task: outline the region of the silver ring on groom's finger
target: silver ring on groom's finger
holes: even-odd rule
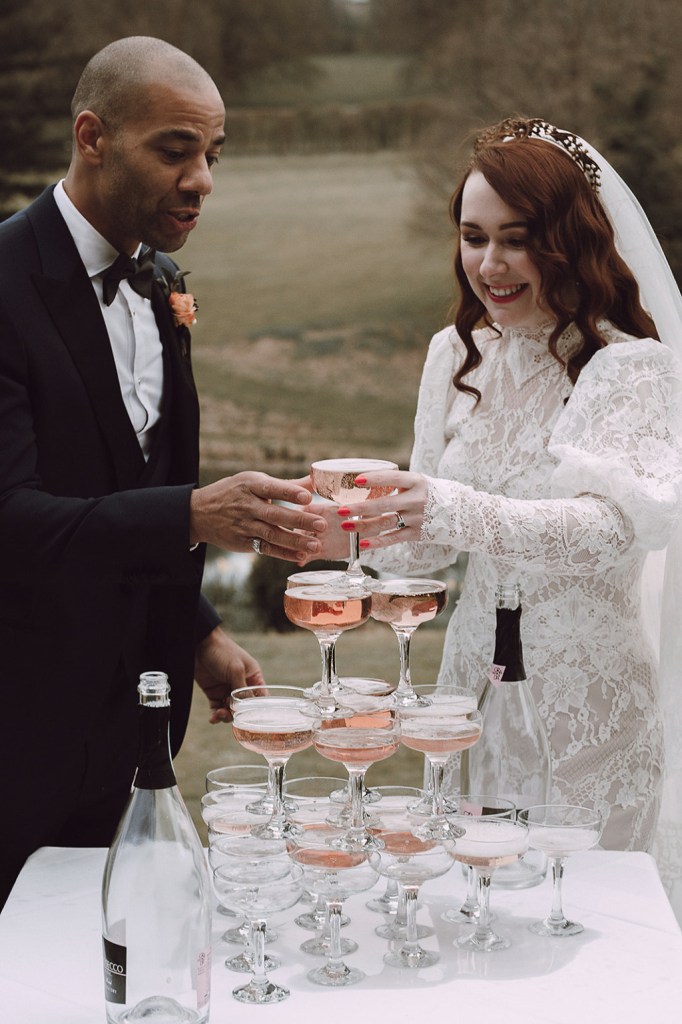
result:
[[[407,525],[400,512],[396,510],[395,514],[396,518],[396,529],[401,530],[407,527]]]
[[[253,550],[257,555],[261,555],[261,540],[257,538],[251,539],[251,545]]]

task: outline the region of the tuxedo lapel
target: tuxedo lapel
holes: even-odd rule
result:
[[[71,237],[50,193],[44,193],[30,209],[29,218],[33,225],[40,252],[43,274],[34,274],[34,283],[54,324],[71,356],[90,398],[94,414],[111,455],[117,479],[117,488],[123,489],[134,486],[144,466],[144,458],[123,401],[110,342],[95,294]]]
[[[171,484],[198,480],[199,454],[198,450],[199,420],[198,400],[192,374],[190,358],[190,335],[187,328],[175,326],[166,293],[156,280],[152,290],[152,303],[164,351],[164,396],[163,407],[164,415],[169,417],[173,458]],[[168,258],[156,255],[159,261]]]

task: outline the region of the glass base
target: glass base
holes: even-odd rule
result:
[[[510,940],[501,936],[491,931],[484,935],[479,935],[475,932],[469,934],[461,937],[456,941],[456,945],[460,948],[467,950],[473,950],[485,952],[491,952],[508,948],[511,944]]]
[[[222,940],[227,943],[248,946],[250,942],[250,930],[248,925],[243,925],[237,928],[229,929],[223,933]],[[278,932],[268,926],[265,933],[265,942],[272,942],[278,940]]]
[[[432,966],[440,960],[439,954],[423,950],[420,946],[415,949],[410,949],[400,948],[394,951],[384,954],[383,960],[387,965],[400,968],[410,968],[415,969]]]
[[[368,909],[373,912],[389,915],[396,915],[398,906],[398,896],[382,896],[377,898],[370,900],[365,904]]]
[[[584,926],[578,922],[572,922],[565,919],[559,922],[551,922],[548,918],[543,921],[535,922],[529,925],[529,930],[538,935],[554,937],[560,937],[578,934],[584,931]]]
[[[382,938],[394,941],[404,942],[406,934],[406,925],[393,922],[375,927],[375,934]],[[419,939],[434,935],[435,929],[429,926],[417,924],[416,929],[416,937]]]
[[[201,1020],[200,1014],[184,1007],[171,998],[160,996],[152,996],[141,1001],[119,1018],[121,1024],[138,1024],[138,1022],[154,1022],[154,1024],[185,1024]]]
[[[330,951],[331,945],[329,937],[324,935],[312,938],[302,943],[299,948],[308,955],[328,957]],[[358,945],[354,940],[343,937],[340,940],[340,951],[342,955],[348,955],[357,951]]]
[[[478,905],[470,908],[465,903],[458,909],[451,908],[445,911],[441,914],[441,919],[447,923],[460,924],[473,924],[477,922],[479,915],[479,909]]]
[[[324,986],[342,986],[355,984],[363,980],[366,976],[364,972],[356,968],[351,968],[342,963],[332,966],[328,964],[323,967],[317,968],[308,972],[307,977],[312,983]]]
[[[290,993],[288,989],[268,981],[263,984],[256,984],[253,982],[239,988],[234,989],[232,994],[235,999],[241,1002],[249,1004],[267,1004],[281,1001],[289,997]]]
[[[224,961],[224,966],[229,970],[239,973],[253,973],[253,959],[249,952],[242,952]],[[271,956],[266,954],[264,960],[264,969],[267,971],[275,969],[281,966],[281,959],[276,956]]]
[[[316,912],[311,912],[299,915],[295,919],[295,923],[301,928],[312,931],[318,931],[325,925],[326,915],[323,913],[320,918]],[[350,919],[348,915],[342,914],[340,917],[340,927],[348,926]]]
[[[437,840],[444,839],[455,840],[461,838],[465,835],[465,830],[451,823],[445,815],[435,815],[423,824],[413,830],[414,835],[420,839],[425,840]]]

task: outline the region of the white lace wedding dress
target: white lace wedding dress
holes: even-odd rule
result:
[[[373,567],[394,574],[425,575],[454,562],[459,551],[470,553],[462,594],[447,630],[439,680],[480,691],[492,660],[495,623],[495,588],[498,580],[520,581],[523,601],[522,632],[526,668],[537,705],[548,732],[553,760],[553,799],[599,806],[609,815],[602,842],[607,848],[650,849],[659,809],[664,761],[662,715],[658,699],[655,657],[646,639],[640,608],[640,578],[647,551],[665,546],[680,514],[682,490],[682,416],[679,366],[668,349],[656,341],[632,339],[602,322],[609,345],[593,356],[573,388],[562,366],[548,352],[549,325],[532,333],[515,329],[477,331],[475,337],[483,362],[464,379],[482,392],[480,404],[450,383],[465,350],[451,327],[437,334],[431,343],[420,388],[411,468],[431,478],[421,542],[396,544],[366,558]],[[577,331],[571,326],[561,338],[560,351],[565,354],[576,343]]]

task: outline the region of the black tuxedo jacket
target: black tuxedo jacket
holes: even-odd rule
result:
[[[5,809],[12,789],[33,805],[32,813],[50,815],[61,788],[70,788],[59,775],[63,768],[69,779],[88,772],[100,756],[107,772],[128,771],[135,758],[138,672],[150,669],[168,671],[171,687],[173,752],[179,748],[189,711],[204,549],[189,550],[189,496],[198,479],[198,403],[191,372],[188,330],[174,327],[166,296],[156,283],[152,300],[164,349],[164,393],[161,423],[149,463],[145,463],[121,397],[112,352],[97,298],[49,188],[26,210],[0,225],[0,781]],[[208,612],[200,616],[202,635],[219,621]],[[168,257],[158,256],[157,265],[168,273],[176,267]],[[25,822],[5,818],[5,829],[27,827]]]

